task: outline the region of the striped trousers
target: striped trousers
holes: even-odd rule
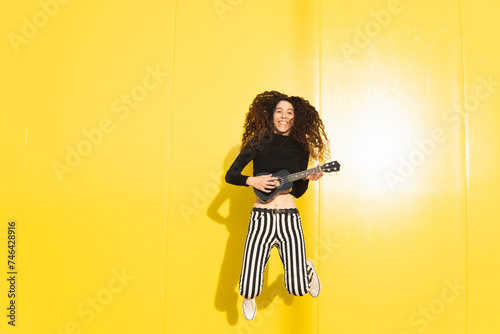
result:
[[[245,243],[244,254],[240,279],[239,294],[248,299],[254,298],[260,294],[262,290],[264,271],[268,261],[272,247],[277,246],[285,273],[285,287],[290,294],[301,296],[305,295],[310,289],[311,271],[306,264],[305,244],[300,216],[297,209],[277,209],[255,208],[251,212],[248,231]]]

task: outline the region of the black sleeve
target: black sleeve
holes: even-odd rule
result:
[[[299,179],[301,180],[298,180],[293,183],[293,187],[292,194],[297,198],[301,197],[306,191],[308,188],[309,180]],[[301,167],[300,165],[301,171],[302,171],[307,169],[309,160],[309,155],[308,153],[304,153],[304,154],[301,158]]]
[[[231,166],[227,172],[225,178],[226,182],[234,185],[247,186],[246,181],[249,176],[243,175],[241,173],[248,164],[255,156],[255,151],[248,148],[244,148],[240,153]]]

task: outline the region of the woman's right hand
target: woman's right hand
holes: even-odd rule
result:
[[[273,189],[276,187],[276,182],[278,179],[277,177],[273,177],[271,173],[267,175],[263,175],[254,177],[248,177],[246,183],[251,186],[263,192],[268,193]]]

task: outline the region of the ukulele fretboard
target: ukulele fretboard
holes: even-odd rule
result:
[[[299,172],[287,175],[288,176],[283,177],[283,183],[286,183],[293,182],[300,179],[304,178],[308,176],[314,172],[316,173],[320,173],[321,171],[321,167],[318,166],[318,167],[313,168]]]

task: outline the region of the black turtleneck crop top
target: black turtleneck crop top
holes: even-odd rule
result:
[[[294,173],[305,170],[308,168],[309,154],[300,146],[287,136],[277,134],[273,134],[271,138],[264,138],[256,147],[252,149],[248,147],[242,150],[229,169],[225,177],[226,182],[236,185],[244,186],[248,186],[246,183],[248,176],[240,174],[248,163],[253,160],[253,176],[263,172],[274,173],[285,168],[289,173]],[[309,181],[302,179],[294,182],[290,193],[297,198],[303,195],[307,189]]]

